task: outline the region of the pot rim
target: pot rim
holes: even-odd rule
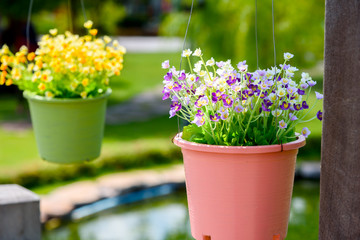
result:
[[[110,88],[108,88],[105,93],[97,97],[93,98],[84,98],[86,99],[80,98],[45,98],[47,97],[37,95],[27,90],[23,91],[23,95],[26,99],[34,101],[46,102],[53,103],[65,103],[63,102],[71,103],[75,103],[87,101],[86,102],[92,101],[96,101],[101,99],[106,98],[112,93],[112,89]]]
[[[173,140],[174,144],[184,149],[205,152],[217,153],[238,154],[249,154],[266,153],[270,153],[286,151],[294,150],[302,147],[306,145],[306,140],[304,136],[300,135],[297,140],[287,143],[280,145],[281,144],[272,145],[250,146],[229,146],[213,145],[196,143],[187,141],[181,138],[182,132],[176,135]]]

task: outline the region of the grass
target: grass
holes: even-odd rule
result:
[[[125,55],[124,64],[124,68],[121,74],[120,79],[115,79],[111,83],[112,88],[113,92],[109,99],[109,103],[110,105],[124,101],[139,93],[152,88],[162,83],[162,78],[166,71],[161,69],[161,63],[165,60],[170,60],[171,65],[179,66],[180,60],[180,54],[176,53],[154,53],[152,54],[129,54]]]

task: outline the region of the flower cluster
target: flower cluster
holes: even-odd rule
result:
[[[45,96],[49,98],[80,98],[94,97],[103,94],[109,87],[109,78],[115,75],[119,75],[123,67],[123,56],[127,50],[115,40],[113,42],[110,37],[96,38],[98,30],[92,27],[92,21],[87,21],[83,26],[88,30],[88,34],[84,36],[75,35],[67,31],[65,34],[58,34],[57,29],[51,29],[48,34],[44,35],[38,44],[39,48],[34,52],[28,52],[27,47],[23,46],[17,53],[13,54],[5,44],[0,51],[1,68],[0,79],[0,85],[9,85],[14,84],[23,90],[27,90],[41,96]]]
[[[212,58],[205,62],[201,50],[197,49],[193,52],[188,49],[183,51],[182,56],[187,58],[190,68],[190,72],[178,71],[174,67],[170,68],[169,61],[162,62],[162,67],[169,70],[164,77],[163,100],[171,98],[170,117],[177,116],[192,124],[184,128],[183,135],[184,139],[196,142],[220,145],[263,145],[283,143],[291,141],[296,138],[295,127],[298,123],[306,122],[316,118],[322,121],[322,112],[320,111],[312,119],[305,119],[315,105],[309,108],[308,97],[312,88],[317,83],[306,73],[302,73],[299,80],[295,81],[295,72],[299,70],[287,63],[294,56],[288,52],[284,54],[284,63],[277,67],[249,72],[246,61],[239,62],[235,69],[232,65],[230,60],[217,62]],[[300,133],[306,137],[311,133],[306,126]],[[190,58],[191,54],[199,59],[192,67]],[[317,101],[323,98],[322,94],[316,92]]]

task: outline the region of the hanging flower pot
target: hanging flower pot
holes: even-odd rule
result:
[[[182,149],[185,170],[187,195],[192,234],[195,239],[202,240],[209,236],[213,240],[241,239],[262,240],[284,239],[286,238],[294,177],[296,157],[299,148],[305,145],[305,137],[300,136],[298,140],[283,145],[283,152],[280,145],[256,146],[247,147],[235,146],[219,146],[193,143],[181,139],[181,135],[177,135],[174,139],[174,143]]]
[[[78,36],[67,31],[65,34],[58,34],[57,29],[51,29],[49,34],[44,35],[38,44],[39,48],[34,52],[28,52],[27,47],[23,46],[16,54],[12,53],[6,45],[1,48],[0,53],[1,66],[0,85],[10,85],[14,84],[24,91],[24,97],[29,101],[32,121],[40,155],[45,160],[58,163],[74,163],[93,159],[99,156],[103,134],[106,105],[107,98],[111,92],[109,85],[111,76],[119,75],[123,67],[123,56],[126,51],[116,40],[112,41],[110,37],[97,38],[97,29],[92,28],[92,21],[87,21],[83,26],[88,30],[88,34],[84,36]]]
[[[109,88],[106,93],[96,98],[78,99],[50,99],[29,93],[25,91],[24,96],[28,101],[30,109],[32,123],[40,156],[45,160],[58,163],[74,163],[96,159],[100,154],[104,129],[106,106],[107,99],[111,92]]]
[[[321,111],[310,119],[305,118],[315,106],[317,102],[323,95],[315,91],[317,100],[310,109],[307,96],[316,82],[306,73],[302,73],[299,80],[295,80],[295,73],[298,69],[286,63],[294,56],[289,53],[284,53],[284,63],[278,67],[250,72],[245,61],[238,63],[236,70],[232,65],[230,60],[217,62],[212,58],[205,60],[199,48],[193,52],[189,49],[183,51],[182,56],[187,58],[191,72],[178,71],[167,61],[163,62],[162,67],[169,70],[164,77],[163,99],[171,99],[170,117],[177,116],[191,123],[183,128],[183,132],[174,138],[174,143],[182,149],[185,169],[187,193],[192,234],[197,240],[282,240],[286,237],[294,177],[295,165],[298,148],[305,146],[305,139],[311,133],[307,127],[303,128],[300,134],[295,132],[296,125],[317,118],[322,120]],[[191,66],[191,55],[199,58],[194,67]]]

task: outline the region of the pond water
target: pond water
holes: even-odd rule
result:
[[[193,240],[190,233],[190,226],[188,216],[185,189],[165,196],[142,201],[138,203],[125,205],[103,211],[93,216],[69,223],[58,228],[51,230],[44,231],[43,236],[43,240],[188,240]],[[287,240],[306,240],[318,239],[319,201],[319,182],[298,181],[295,182],[292,202]]]

